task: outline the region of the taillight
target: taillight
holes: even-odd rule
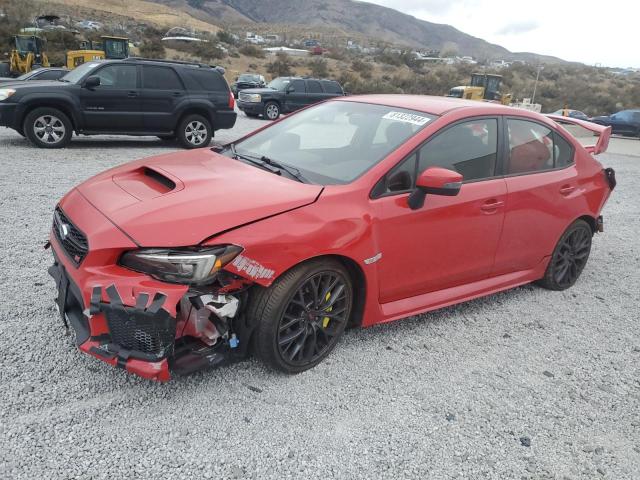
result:
[[[230,90],[229,93],[229,109],[234,110],[235,106],[235,100],[232,92]]]

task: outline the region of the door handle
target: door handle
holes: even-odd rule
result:
[[[493,199],[485,202],[480,208],[483,211],[488,212],[492,212],[501,207],[504,206],[504,203],[505,202]]]
[[[182,92],[176,91],[172,92],[172,95],[175,96],[181,96],[182,94]]]
[[[575,187],[570,185],[563,185],[560,189],[560,193],[565,196],[566,196],[572,193],[575,189]]]
[[[138,92],[133,91],[129,91],[131,92],[128,92],[127,96],[130,98],[138,97]]]

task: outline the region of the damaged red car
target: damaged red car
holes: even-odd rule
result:
[[[292,373],[310,369],[329,355],[347,326],[369,326],[403,318],[532,282],[557,291],[573,286],[585,267],[594,234],[603,230],[601,211],[615,185],[615,175],[592,156],[606,150],[611,128],[564,117],[549,117],[500,105],[446,98],[386,95],[339,98],[300,111],[225,146],[172,153],[129,163],[97,175],[70,191],[56,206],[50,240],[55,262],[49,270],[58,285],[57,303],[64,323],[72,325],[79,350],[146,378],[159,380],[232,361],[252,353],[276,369]],[[596,143],[585,148],[562,124],[586,130]]]

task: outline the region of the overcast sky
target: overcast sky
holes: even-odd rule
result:
[[[514,52],[525,51],[556,56],[571,61],[577,61],[592,65],[598,63],[607,66],[640,67],[640,45],[638,38],[640,31],[640,3],[635,0],[527,0],[366,0],[372,3],[383,5],[431,22],[449,24],[464,32],[502,46]]]

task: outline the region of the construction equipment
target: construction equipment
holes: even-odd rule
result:
[[[106,36],[102,36],[100,41],[93,41],[89,40],[81,42],[79,50],[68,51],[66,54],[66,67],[72,69],[88,61],[105,59],[123,59],[129,57],[129,39],[125,37]]]
[[[14,47],[11,52],[9,64],[10,74],[17,76],[31,71],[32,69],[42,67],[49,67],[48,57],[44,51],[44,47],[45,41],[41,38],[35,35],[22,35],[18,34],[13,37],[14,43]]]
[[[470,86],[459,86],[452,88],[447,96],[451,97],[482,101],[488,101],[495,102],[507,105],[511,104],[512,94],[502,94],[499,92],[502,80],[502,75],[491,74],[473,73]]]

